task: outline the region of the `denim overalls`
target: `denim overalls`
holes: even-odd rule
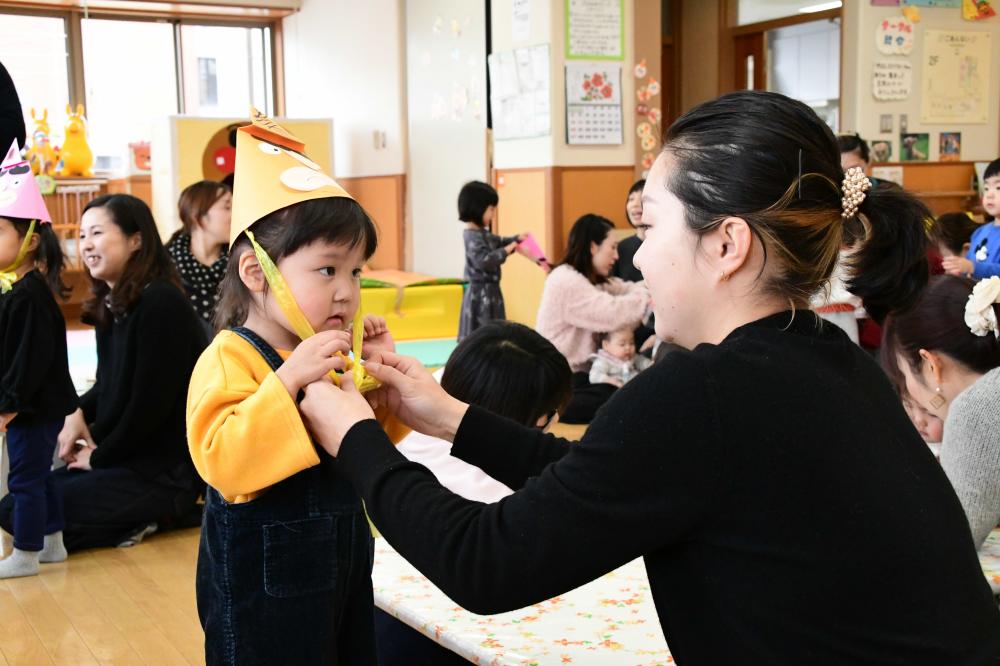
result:
[[[371,573],[373,562],[373,540],[358,496],[349,482],[337,473],[337,462],[320,449],[321,463],[276,484],[251,502],[228,504],[215,489],[209,486],[200,543],[196,582],[199,614],[204,631],[207,665],[283,664],[363,666],[376,664]],[[256,348],[274,370],[282,364],[282,359],[266,342],[247,328],[232,329]]]

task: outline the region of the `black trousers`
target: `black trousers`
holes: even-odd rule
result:
[[[588,372],[575,372],[572,377],[572,395],[569,403],[560,416],[560,422],[571,424],[589,424],[600,407],[609,399],[616,389],[615,385],[607,384],[590,384]]]
[[[91,548],[116,546],[142,526],[152,522],[171,522],[189,513],[194,509],[199,491],[191,489],[190,484],[176,484],[167,475],[151,480],[128,468],[95,469],[90,471],[71,470],[63,468],[52,472],[52,479],[63,499],[65,525],[63,530],[65,546],[69,552]],[[9,532],[13,529],[13,498],[9,495],[0,500],[0,527]]]

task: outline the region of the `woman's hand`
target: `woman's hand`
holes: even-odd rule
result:
[[[320,332],[301,342],[275,373],[294,399],[303,388],[321,378],[327,376],[332,370],[343,370],[345,366],[344,358],[335,355],[338,351],[345,355],[351,348],[351,336],[349,332],[336,330]]]
[[[66,463],[71,463],[76,459],[78,449],[82,446],[96,448],[85,419],[82,409],[78,409],[67,416],[64,421],[64,425],[57,438],[58,448],[58,457]]]
[[[77,449],[74,455],[74,459],[68,462],[67,467],[70,469],[74,469],[84,471],[91,471],[92,469],[90,462],[91,454],[97,448],[88,444]]]
[[[365,366],[368,373],[384,385],[367,395],[373,406],[385,406],[400,420],[414,430],[432,436],[452,441],[469,406],[454,398],[444,391],[427,370],[415,359],[389,352],[370,358]]]
[[[383,317],[372,315],[366,315],[364,318],[364,337],[362,353],[362,357],[366,359],[370,357],[373,353],[390,352],[395,352],[395,348],[394,341],[388,329],[386,321]]]
[[[318,443],[332,456],[336,457],[344,437],[353,426],[362,421],[374,418],[373,410],[354,384],[352,373],[344,373],[339,389],[326,379],[315,381],[305,387],[305,397],[299,405],[305,425]]]
[[[973,262],[963,257],[955,256],[942,258],[942,265],[945,272],[952,275],[961,276],[971,276],[975,268]]]

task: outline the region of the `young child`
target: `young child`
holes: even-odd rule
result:
[[[635,326],[626,326],[601,335],[601,348],[593,358],[593,362],[590,370],[589,379],[591,384],[611,384],[620,388],[642,371],[652,365],[652,360],[636,353],[635,340]]]
[[[929,236],[934,248],[942,259],[950,257],[964,257],[970,249],[972,236],[981,225],[964,212],[953,212],[939,215],[929,230]]]
[[[985,170],[982,187],[982,203],[987,223],[978,228],[972,235],[969,248],[965,257],[952,257],[943,259],[943,265],[946,272],[953,275],[964,275],[978,280],[1000,274],[1000,157],[990,163]]]
[[[506,318],[503,296],[500,289],[501,266],[511,254],[516,251],[523,235],[500,237],[491,232],[499,196],[494,188],[480,181],[472,181],[463,186],[458,197],[459,220],[465,223],[463,235],[466,257],[464,277],[468,284],[463,297],[460,319],[459,340],[467,336],[487,321]]]
[[[49,475],[58,437],[66,416],[77,408],[77,397],[68,369],[65,322],[54,297],[69,295],[60,275],[63,268],[63,252],[28,162],[22,158],[15,140],[0,167],[0,280],[0,430],[6,430],[6,442],[10,463],[9,487],[13,502],[13,553],[0,563],[0,578],[35,575],[39,570],[39,563],[58,562],[67,558],[62,536],[64,522],[61,500]]]
[[[341,356],[351,349],[350,325],[360,304],[360,269],[376,248],[376,231],[366,212],[334,181],[305,156],[302,142],[256,111],[251,125],[238,129],[236,182],[229,259],[216,317],[219,333],[198,361],[190,383],[187,414],[189,448],[196,467],[209,485],[198,560],[197,595],[208,663],[376,664],[371,573],[371,533],[360,501],[351,485],[339,475],[335,461],[314,446],[297,410],[297,398],[304,386],[346,366]],[[368,350],[394,348],[383,319],[368,316],[363,325]]]

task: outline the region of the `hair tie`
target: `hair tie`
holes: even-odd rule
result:
[[[1000,330],[993,305],[1000,302],[1000,277],[993,276],[980,281],[975,285],[966,305],[964,319],[970,330],[975,336],[984,337],[991,332],[1000,340]]]
[[[842,219],[850,219],[856,215],[859,207],[864,200],[867,192],[871,187],[871,182],[861,167],[852,167],[846,170],[842,185]]]

